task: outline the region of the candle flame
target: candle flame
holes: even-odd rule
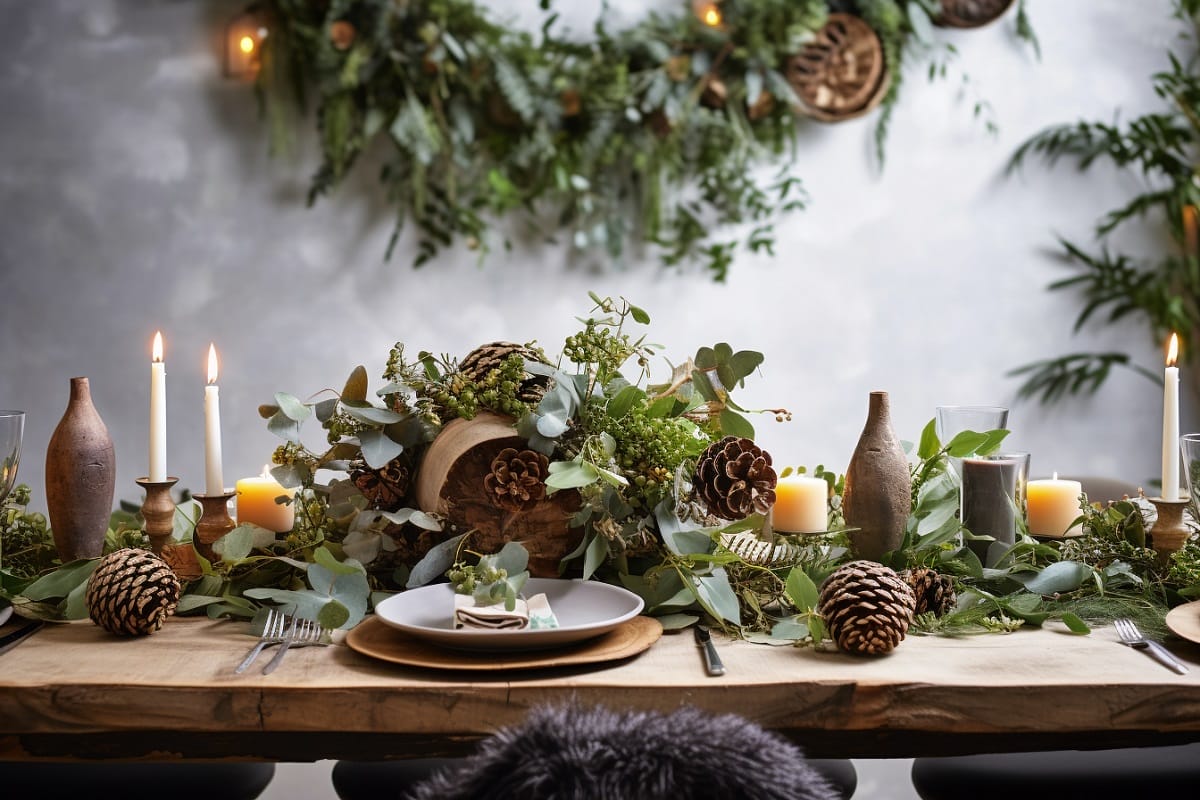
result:
[[[264,466],[260,475],[261,478],[268,479],[273,479],[271,472],[272,468],[270,462],[264,465]]]
[[[239,49],[245,54],[249,55],[255,50],[256,44],[254,38],[248,35],[243,35],[239,41]]]
[[[719,26],[722,21],[722,15],[715,5],[711,4],[703,11],[702,21],[707,25],[714,28]]]
[[[1058,476],[1056,471],[1055,470],[1052,474],[1053,476],[1052,480],[1058,480]]]
[[[152,348],[152,360],[155,362],[163,362],[163,349],[164,349],[161,331],[157,331],[155,335]]]
[[[208,368],[207,383],[211,385],[216,383],[218,375],[218,362],[214,344],[210,343],[210,348],[208,356]]]
[[[1171,367],[1176,366],[1178,358],[1178,351],[1179,347],[1178,342],[1178,338],[1176,333],[1172,333],[1169,341],[1166,362],[1166,366]]]

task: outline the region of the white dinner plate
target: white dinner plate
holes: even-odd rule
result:
[[[0,600],[0,625],[3,625],[9,618],[12,614],[12,606],[5,600]]]
[[[448,583],[407,590],[384,600],[374,609],[378,618],[389,626],[445,647],[468,650],[530,650],[564,646],[606,633],[639,614],[644,606],[638,595],[619,587],[594,581],[529,578],[522,593],[526,596],[544,593],[561,627],[549,629],[503,630],[465,628],[453,628],[454,592]]]

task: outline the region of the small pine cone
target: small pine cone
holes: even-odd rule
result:
[[[726,520],[740,520],[754,512],[765,514],[774,505],[777,476],[773,468],[770,454],[760,448],[749,439],[727,436],[719,441],[710,445],[700,456],[693,478],[693,486],[711,514]]]
[[[533,347],[504,341],[498,341],[479,346],[470,352],[458,365],[459,373],[477,383],[482,382],[493,369],[499,369],[511,353],[519,353],[525,360],[549,364],[544,355]],[[526,374],[517,391],[518,398],[526,403],[535,404],[539,402],[550,386],[550,377]]]
[[[350,478],[369,503],[371,508],[389,511],[394,511],[401,507],[404,503],[412,484],[411,460],[406,453],[393,459],[378,470],[372,469],[363,463],[350,472]]]
[[[903,639],[913,619],[916,601],[910,586],[891,569],[876,562],[860,560],[848,563],[831,574],[822,585],[817,608],[839,650],[858,655],[882,655],[894,649]]]
[[[528,449],[519,451],[514,448],[504,448],[492,461],[489,474],[484,477],[484,487],[495,506],[511,511],[522,511],[542,500],[546,493],[545,478],[548,472],[549,461],[546,455]]]
[[[957,598],[952,578],[928,568],[920,568],[906,571],[900,574],[912,589],[916,599],[915,614],[933,612],[936,617],[941,617],[955,607]]]
[[[163,559],[151,552],[132,548],[124,548],[105,556],[89,579],[85,597],[89,615],[93,622],[111,633],[122,635],[139,635],[155,633],[174,611],[180,598],[180,581],[171,568]]]

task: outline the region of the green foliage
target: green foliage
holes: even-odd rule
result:
[[[1200,77],[1195,56],[1197,6],[1189,0],[1176,2],[1176,14],[1184,23],[1185,55],[1167,52],[1168,68],[1152,77],[1152,89],[1167,107],[1125,122],[1079,122],[1051,127],[1025,142],[1014,155],[1009,168],[1014,170],[1036,155],[1052,165],[1066,158],[1084,171],[1101,159],[1136,174],[1144,189],[1120,207],[1110,211],[1097,222],[1095,232],[1099,250],[1093,253],[1069,241],[1060,240],[1065,257],[1076,273],[1049,285],[1051,290],[1076,292],[1083,305],[1074,322],[1076,332],[1088,325],[1130,318],[1142,321],[1155,344],[1162,344],[1170,331],[1179,334],[1183,359],[1191,359],[1197,326],[1200,321],[1200,241],[1196,238],[1195,207],[1200,201],[1200,189],[1195,180],[1195,164],[1200,153]],[[1157,382],[1156,374],[1136,364],[1125,353],[1075,353],[1023,366],[1010,374],[1026,376],[1019,393],[1051,404],[1068,396],[1095,392],[1108,378],[1113,367],[1131,368]],[[1165,231],[1173,241],[1174,254],[1156,258],[1112,252],[1108,241],[1116,231],[1137,224],[1148,226],[1153,232]],[[1185,222],[1185,210],[1191,208],[1192,222]]]
[[[339,184],[366,150],[381,142],[391,154],[379,173],[397,217],[389,254],[406,219],[418,227],[416,266],[425,263],[457,239],[482,252],[512,243],[492,232],[494,218],[518,213],[533,235],[553,239],[546,222],[564,231],[574,248],[621,261],[630,242],[649,244],[668,267],[700,260],[715,280],[724,280],[737,250],[774,253],[776,223],[805,204],[801,182],[791,174],[796,155],[797,99],[784,74],[784,64],[824,22],[833,0],[723,0],[723,27],[709,28],[686,7],[672,14],[653,14],[625,31],[610,29],[604,7],[588,42],[558,24],[549,2],[541,3],[545,21],[536,35],[496,24],[474,0],[415,2],[360,0],[315,4],[292,0],[270,0],[261,4],[271,23],[259,85],[274,135],[287,134],[294,107],[315,96],[322,160],[311,185],[310,202]],[[891,84],[878,136],[880,148],[900,87],[906,52],[922,57],[941,52],[931,41],[909,48],[918,33],[927,39],[932,3],[856,0],[851,4],[882,37]],[[353,41],[335,40],[330,27],[352,25]]]

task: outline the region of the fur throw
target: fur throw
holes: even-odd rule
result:
[[[836,800],[840,795],[804,759],[798,747],[736,715],[715,716],[688,706],[670,714],[638,711],[614,712],[604,708],[535,708],[523,723],[500,731],[480,744],[477,752],[450,770],[435,774],[412,788],[409,800],[719,800]]]

